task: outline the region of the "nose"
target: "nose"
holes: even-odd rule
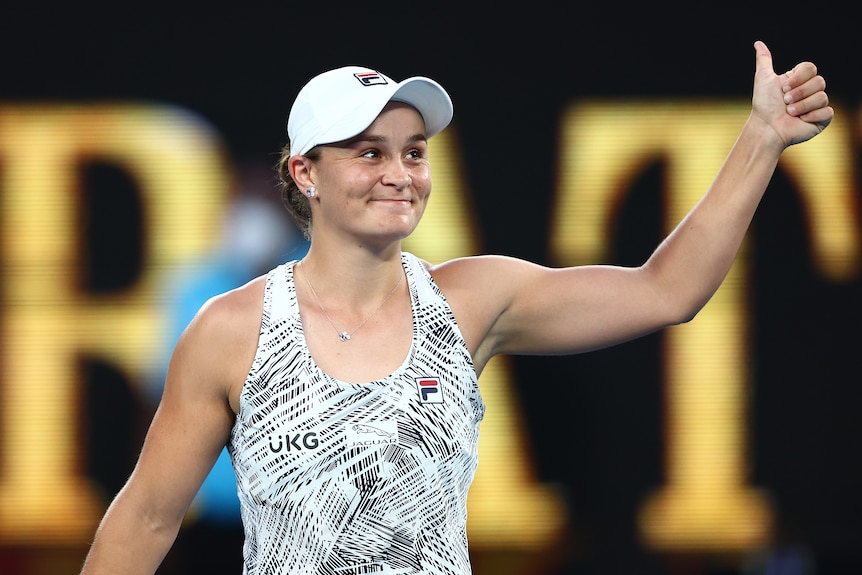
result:
[[[383,183],[394,186],[400,190],[405,188],[412,184],[412,177],[409,169],[403,162],[397,159],[395,159],[388,163],[384,176]]]

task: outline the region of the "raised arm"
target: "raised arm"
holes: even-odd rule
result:
[[[752,110],[738,138],[708,191],[640,268],[598,266],[552,269],[509,258],[485,258],[454,261],[435,271],[435,277],[452,292],[451,300],[480,366],[496,353],[572,353],[608,346],[692,319],[719,287],[730,268],[784,148],[808,140],[828,126],[834,116],[825,91],[825,82],[812,63],[804,62],[782,75],[774,73],[771,54],[763,42],[757,42]],[[471,278],[468,287],[457,276]]]
[[[127,483],[118,494],[105,514],[83,568],[82,575],[111,574],[153,574],[173,543],[190,504],[226,442],[235,417],[229,397],[236,398],[251,363],[261,314],[247,311],[256,299],[247,287],[209,301],[191,323],[178,342],[169,366],[164,393],[147,435],[137,464]]]

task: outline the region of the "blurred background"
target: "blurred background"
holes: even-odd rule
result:
[[[824,2],[796,14],[791,7],[734,6],[724,3],[578,6],[538,1],[501,6],[440,3],[306,4],[248,2],[220,9],[211,4],[7,3],[0,20],[0,567],[2,575],[77,574],[100,516],[131,470],[161,391],[166,361],[180,331],[205,300],[304,252],[307,245],[281,207],[272,177],[293,96],[313,74],[348,63],[373,67],[396,79],[422,74],[443,83],[455,102],[455,121],[432,142],[434,193],[426,218],[404,248],[432,261],[476,253],[504,253],[551,265],[641,263],[708,185],[746,118],[754,68],[753,41],[763,39],[774,53],[776,72],[812,59],[826,78],[837,118],[826,134],[785,154],[732,272],[715,298],[693,322],[607,350],[563,358],[498,358],[480,378],[488,410],[482,429],[479,471],[471,493],[469,531],[476,574],[839,575],[862,573],[862,481],[858,327],[862,319],[859,188],[862,117],[861,43],[852,17]],[[223,457],[208,479],[160,573],[240,573],[242,537],[230,464]]]

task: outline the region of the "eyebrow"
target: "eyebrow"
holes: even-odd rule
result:
[[[371,134],[369,135],[360,135],[342,142],[344,146],[351,146],[360,143],[369,143],[373,144],[378,143],[384,143],[387,141],[384,137]],[[408,143],[427,142],[427,138],[425,134],[421,133],[416,133],[407,139]]]

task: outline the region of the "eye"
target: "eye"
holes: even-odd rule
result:
[[[380,157],[380,152],[376,149],[369,149],[364,151],[360,154],[362,157],[369,158],[376,158]]]
[[[424,158],[425,156],[424,150],[416,148],[408,151],[406,155],[407,158],[415,160]]]

